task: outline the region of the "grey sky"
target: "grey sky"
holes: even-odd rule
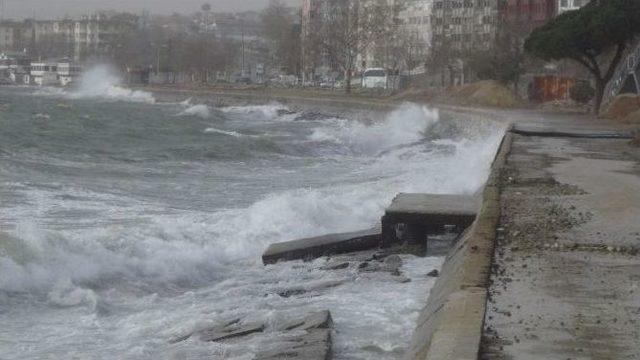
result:
[[[0,4],[4,1],[4,12],[3,19],[33,17],[34,9],[37,18],[54,18],[66,15],[79,15],[98,10],[111,10],[128,11],[138,13],[147,8],[152,14],[166,14],[174,12],[185,13],[192,13],[199,9],[202,4],[206,2],[210,3],[215,11],[229,11],[258,10],[264,8],[269,0],[0,0]],[[284,0],[287,4],[296,5],[300,4],[301,0]]]

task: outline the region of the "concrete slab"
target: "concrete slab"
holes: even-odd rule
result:
[[[584,126],[567,124],[551,126],[547,124],[525,123],[514,124],[511,131],[516,134],[527,136],[556,137],[579,138],[606,139],[630,139],[633,137],[629,131],[619,130],[615,130],[605,126]]]
[[[279,360],[283,359],[298,360],[328,360],[332,358],[331,346],[332,348],[331,329],[318,328],[310,330],[303,334],[293,337],[283,346],[271,350],[260,352],[256,355],[255,359],[260,360]]]
[[[479,198],[475,196],[462,195],[403,193],[397,195],[385,212],[382,222],[382,247],[390,246],[403,240],[403,238],[408,238],[410,243],[421,244],[425,239],[426,234],[443,232],[446,225],[453,225],[459,233],[471,225],[475,219],[479,205]],[[399,224],[403,225],[400,229]]]
[[[333,321],[329,310],[323,310],[318,312],[312,313],[301,319],[296,319],[289,322],[282,327],[283,329],[288,331],[293,330],[307,330],[323,328],[324,329],[331,329],[333,326]]]
[[[236,325],[220,328],[213,328],[204,330],[200,332],[200,341],[215,342],[233,338],[240,337],[263,331],[266,325],[259,323],[258,324]]]
[[[640,359],[640,327],[637,322],[640,306],[638,246],[640,241],[640,151],[628,145],[626,140],[608,139],[549,138],[515,136],[515,155],[524,153],[539,159],[528,162],[511,155],[505,171],[513,175],[513,181],[502,182],[501,206],[503,210],[497,238],[481,356],[482,360],[523,359]],[[521,182],[522,174],[540,174],[538,179],[529,177]]]
[[[305,259],[311,259],[331,255],[340,254],[371,249],[379,246],[381,237],[379,228],[375,228],[367,230],[347,233],[334,234],[279,243],[271,244],[264,253],[262,259],[264,264],[271,264],[281,261],[287,261]]]

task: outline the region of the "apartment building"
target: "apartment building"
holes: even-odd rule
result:
[[[50,20],[36,20],[30,19],[19,22],[3,21],[0,25],[0,51],[20,51],[27,49],[32,57],[36,58],[61,57],[70,57],[77,61],[81,61],[90,56],[108,56],[117,47],[122,44],[123,37],[137,26],[137,17],[127,14],[97,14],[76,19]]]
[[[428,58],[432,40],[432,24],[433,6],[434,0],[406,0],[406,6],[399,14],[400,23],[399,30],[400,44],[404,46],[404,60],[403,69],[411,73],[416,72],[424,72],[424,62]]]
[[[499,0],[434,0],[433,7],[432,25],[433,31],[433,46],[442,50],[446,49],[447,54],[455,55],[471,51],[488,50],[493,47],[499,26]]]
[[[534,29],[545,24],[556,16],[557,11],[556,6],[558,0],[506,0],[502,11],[503,31],[509,31],[521,37],[525,37]]]

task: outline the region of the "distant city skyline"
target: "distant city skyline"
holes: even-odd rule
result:
[[[186,14],[198,11],[203,3],[208,3],[212,5],[212,10],[218,12],[225,12],[255,10],[261,10],[268,4],[269,0],[0,0],[0,16],[4,19],[21,19],[34,17],[42,19],[52,19],[67,16],[78,16],[102,10],[126,11],[140,14],[143,10],[147,10],[152,14],[170,14],[175,12]],[[282,0],[285,4],[294,5],[299,5],[302,0]]]

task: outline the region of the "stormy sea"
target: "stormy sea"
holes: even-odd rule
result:
[[[284,315],[331,308],[335,326],[333,351],[335,359],[396,359],[408,345],[415,321],[435,280],[425,274],[440,267],[444,258],[403,255],[402,272],[412,282],[400,283],[383,276],[365,276],[350,268],[328,272],[320,269],[325,259],[263,266],[259,257],[270,243],[326,234],[367,229],[375,226],[392,198],[399,192],[470,194],[478,190],[486,179],[504,128],[487,121],[466,121],[411,102],[384,113],[310,111],[277,103],[218,106],[185,98],[160,102],[150,92],[126,89],[107,70],[99,68],[89,72],[75,89],[0,87],[0,359],[250,359],[259,350],[279,341],[275,325]],[[170,341],[216,322],[249,314],[267,324],[263,333],[241,342]],[[328,290],[283,296],[279,289],[332,282],[341,284]]]

